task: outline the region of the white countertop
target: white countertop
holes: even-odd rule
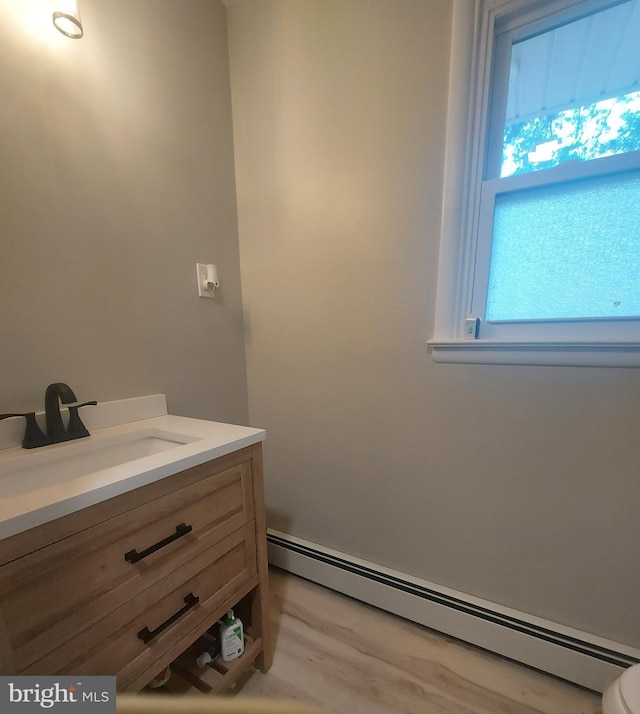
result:
[[[0,451],[0,539],[4,538],[161,479],[170,475],[265,440],[265,430],[165,414],[140,420],[138,412],[138,420],[92,430],[89,419],[85,420],[92,436],[27,451],[19,447],[7,448]],[[179,435],[184,443],[163,444],[164,450],[112,466],[53,483],[47,483],[49,464],[52,472],[61,470],[59,465],[71,452],[86,461],[97,451],[115,441],[142,435],[161,443],[163,435]],[[28,479],[29,487],[25,488],[26,475],[35,471],[37,475]],[[94,415],[94,424],[101,420]]]

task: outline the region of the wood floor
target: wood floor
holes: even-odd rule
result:
[[[237,684],[234,695],[297,700],[321,705],[325,711],[354,714],[601,714],[599,695],[428,630],[276,569],[272,569],[270,575],[272,598],[272,626],[276,637],[274,665],[266,675],[256,671]],[[174,692],[195,693],[195,688],[172,677],[171,688]]]

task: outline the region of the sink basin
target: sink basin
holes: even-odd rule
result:
[[[151,428],[147,428],[102,438],[92,437],[42,448],[36,452],[19,452],[16,457],[0,462],[0,498],[10,498],[52,486],[58,486],[68,481],[143,458],[197,441],[199,437]]]

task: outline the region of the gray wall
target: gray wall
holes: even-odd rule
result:
[[[267,427],[266,458],[267,499],[272,527],[431,581],[631,645],[640,646],[638,543],[639,539],[640,381],[636,370],[435,365],[424,345],[433,328],[441,203],[452,4],[446,0],[235,0],[228,9],[237,183],[251,422]]]
[[[54,31],[43,2],[1,0],[0,47],[0,326],[0,411],[41,409],[45,385],[54,381],[68,381],[80,399],[108,400],[159,392],[166,393],[171,412],[246,424],[247,407],[225,8],[215,0],[81,0],[85,37],[75,42]],[[197,298],[195,262],[217,262],[222,286],[216,301]]]

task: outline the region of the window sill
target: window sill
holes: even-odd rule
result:
[[[435,362],[441,363],[476,364],[521,365],[574,366],[609,367],[640,367],[640,342],[599,343],[593,342],[506,342],[491,340],[444,340],[433,338],[427,342]]]

